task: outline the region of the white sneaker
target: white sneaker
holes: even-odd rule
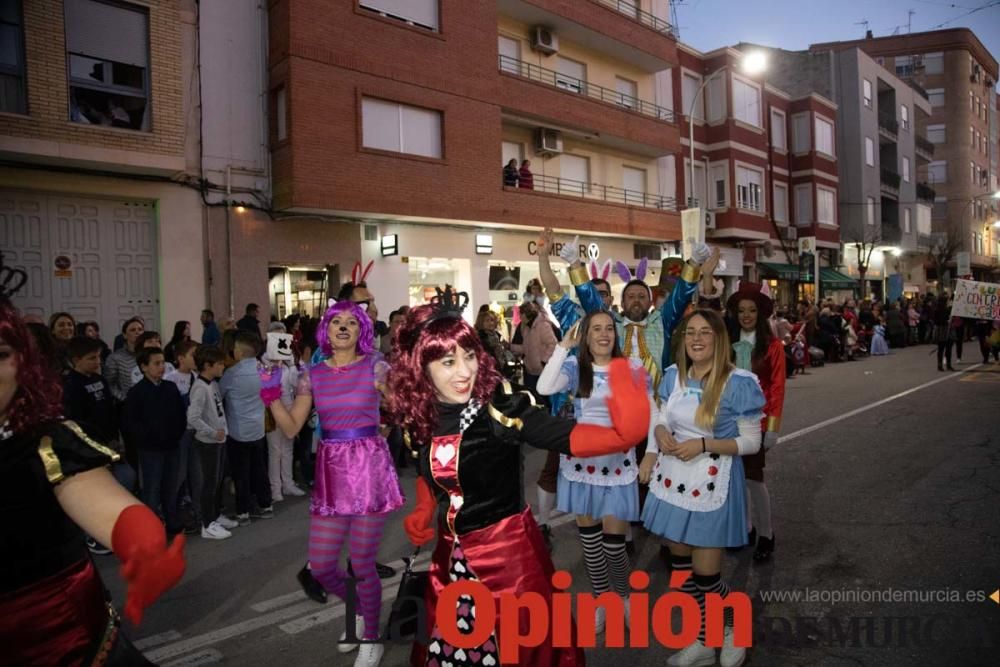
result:
[[[230,532],[216,521],[214,521],[207,527],[203,527],[201,530],[201,537],[204,539],[214,539],[219,540],[226,539],[232,536],[232,533]]]
[[[300,497],[307,495],[305,491],[293,484],[282,489],[283,494],[287,496]]]
[[[724,629],[724,641],[720,653],[720,663],[721,667],[739,667],[745,660],[747,650],[743,647],[738,647],[734,646],[733,629],[727,626]]]
[[[236,521],[230,518],[223,514],[220,514],[218,518],[213,522],[218,524],[222,527],[228,530],[235,528],[237,528],[240,524]]]
[[[378,667],[384,654],[385,649],[382,644],[362,644],[359,653],[355,660],[354,667]]]
[[[696,640],[695,642],[679,652],[670,657],[666,663],[672,667],[710,667],[715,665],[716,657],[715,650],[707,647],[700,641]]]
[[[595,614],[594,629],[595,635],[603,633],[606,625],[606,609],[602,606],[596,607]]]
[[[364,634],[364,620],[362,616],[356,614],[355,619],[355,637],[361,639]],[[359,644],[339,643],[337,645],[337,651],[340,653],[348,653],[358,649]],[[344,642],[347,637],[346,628],[341,634],[339,638],[339,642]],[[362,645],[366,647],[371,645]],[[379,664],[377,662],[373,664]]]
[[[279,502],[284,500],[284,496],[280,493],[276,493],[272,490],[272,502]]]

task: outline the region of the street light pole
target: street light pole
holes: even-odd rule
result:
[[[710,81],[727,69],[728,65],[724,65],[716,70],[704,79],[698,90],[692,100],[688,112],[689,138],[690,159],[689,170],[689,189],[688,206],[693,208],[695,187],[694,174],[695,152],[693,134],[693,115],[696,104],[702,93]]]

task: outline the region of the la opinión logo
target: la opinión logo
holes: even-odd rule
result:
[[[446,585],[439,594],[435,610],[438,628],[443,640],[456,648],[472,649],[482,645],[496,632],[501,664],[519,664],[520,648],[536,647],[547,641],[557,648],[593,648],[597,646],[594,622],[596,609],[603,606],[606,616],[604,647],[613,648],[650,648],[650,633],[661,646],[673,649],[685,648],[697,639],[704,620],[707,647],[723,646],[724,616],[727,609],[733,611],[733,643],[741,648],[752,646],[752,607],[750,597],[742,592],[731,592],[724,598],[716,593],[706,594],[704,619],[696,597],[679,590],[691,575],[690,571],[672,572],[670,580],[670,591],[653,599],[646,590],[650,580],[648,573],[636,570],[630,576],[628,643],[625,637],[625,600],[612,592],[595,596],[585,593],[571,593],[572,577],[568,571],[556,571],[550,580],[555,591],[550,600],[536,592],[493,594],[482,582],[471,580],[460,580]],[[430,640],[427,624],[425,600],[421,597],[404,596],[396,600],[392,610],[398,612],[411,605],[416,619],[416,640],[426,645]],[[341,643],[388,643],[409,644],[411,640],[397,622],[389,627],[386,636],[375,640],[364,640],[356,637],[354,623],[347,623],[347,635]],[[475,625],[468,633],[458,628],[458,599],[464,596],[472,598],[476,610]],[[356,578],[347,580],[346,618],[353,618],[356,608]],[[682,622],[679,631],[675,632],[671,621],[674,609],[680,609]],[[523,633],[519,620],[523,611],[529,620]]]

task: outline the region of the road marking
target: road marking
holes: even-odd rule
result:
[[[201,665],[214,664],[222,662],[223,655],[220,651],[213,649],[206,649],[180,659],[163,664],[162,667],[195,667]]]
[[[170,630],[165,632],[140,639],[133,642],[137,649],[143,650],[180,639],[183,635],[175,630]]]
[[[981,366],[983,364],[976,364],[960,371],[955,372],[880,400],[873,403],[793,432],[779,438],[778,444],[782,444],[826,427],[841,421],[863,413],[936,384],[950,380],[965,373]]]
[[[275,598],[250,605],[252,610],[262,613],[286,606],[292,603],[302,601],[309,599],[301,589]]]

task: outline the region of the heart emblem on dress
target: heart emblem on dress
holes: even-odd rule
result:
[[[458,620],[456,624],[458,628],[464,631],[469,631],[470,627],[467,621],[463,618]]]
[[[595,466],[589,464],[586,468],[589,474],[593,474],[596,470]]]
[[[454,651],[454,647],[450,646],[452,645],[446,643],[446,644],[443,645],[443,651],[446,656],[450,657]]]
[[[463,575],[466,571],[466,569],[461,562],[455,564],[453,569],[457,572]]]
[[[464,497],[459,495],[451,495],[451,506],[456,510],[460,510],[464,503]]]
[[[496,660],[490,655],[486,655],[483,659],[483,664],[487,667],[492,667],[496,664]]]
[[[454,655],[455,659],[461,662],[466,660],[466,655],[463,649],[459,648]]]
[[[441,650],[440,644],[436,640],[430,644],[429,649],[430,654],[439,654]]]
[[[481,652],[473,650],[470,650],[468,654],[469,659],[473,663],[478,663],[482,656]]]
[[[492,653],[496,651],[496,646],[491,637],[483,645],[483,649],[488,653]],[[488,663],[491,664],[496,664],[494,663]]]
[[[455,445],[449,444],[447,445],[439,446],[435,452],[435,457],[442,466],[446,465],[454,458],[456,451]]]

